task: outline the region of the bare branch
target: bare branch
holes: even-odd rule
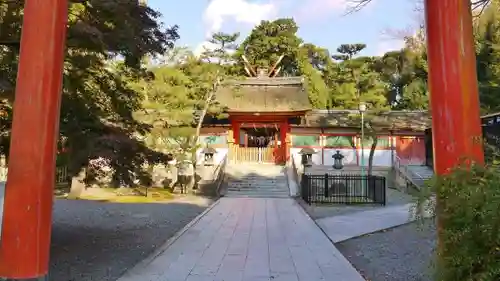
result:
[[[360,10],[373,1],[371,0],[349,0],[348,3],[349,3],[351,7],[347,10],[346,14],[350,14],[356,12]],[[487,6],[491,1],[492,0],[471,0],[471,6],[473,11],[479,10],[479,12],[475,14],[478,15],[482,13],[482,12]],[[421,2],[423,2],[420,0],[416,1],[421,3],[418,3],[416,9],[421,10],[423,6]]]
[[[347,2],[349,7],[346,9],[346,13],[343,15],[348,15],[359,11],[369,4],[372,0],[351,0]]]

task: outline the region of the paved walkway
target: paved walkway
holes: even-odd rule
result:
[[[363,281],[364,279],[340,253],[299,205],[292,199],[236,198],[222,198],[211,210],[162,252],[147,264],[136,267],[118,281],[261,281],[265,280],[282,281],[319,281],[323,280],[348,281]]]
[[[403,205],[386,207],[366,211],[362,211],[348,214],[318,219],[316,221],[317,223],[334,243],[341,242],[353,238],[391,228],[395,227],[415,221],[416,217],[414,215],[414,204],[412,203]],[[430,217],[431,213],[426,213],[425,216]]]

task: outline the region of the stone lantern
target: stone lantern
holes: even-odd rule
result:
[[[214,165],[214,158],[213,160],[214,154],[218,153],[217,152],[216,149],[215,149],[211,147],[205,147],[202,151],[202,152],[204,155],[204,165],[206,166],[210,166]]]
[[[301,162],[304,166],[308,167],[312,166],[313,162],[312,161],[312,155],[317,153],[316,152],[314,149],[310,148],[303,148],[299,153],[301,156]]]
[[[333,168],[337,170],[339,170],[343,168],[343,160],[344,156],[341,154],[339,150],[337,150],[335,154],[332,157],[334,160]]]

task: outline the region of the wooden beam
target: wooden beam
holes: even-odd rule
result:
[[[253,67],[249,62],[245,56],[246,55],[242,55],[242,58],[246,67],[251,74],[251,77],[256,77],[257,75],[256,71]]]
[[[284,55],[281,55],[279,58],[270,69],[269,72],[269,77],[274,77],[277,75],[273,75],[273,73],[278,65],[282,60],[284,57]],[[280,68],[281,70],[281,67]]]

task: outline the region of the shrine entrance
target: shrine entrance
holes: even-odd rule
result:
[[[274,128],[263,127],[261,128],[243,128],[242,131],[244,135],[244,147],[260,147],[262,148],[267,147],[274,147],[279,144],[280,139],[279,138],[279,130]]]
[[[246,162],[269,163],[279,164],[285,157],[282,155],[284,147],[282,147],[279,126],[279,124],[273,123],[242,123],[240,125],[239,138],[239,142],[231,146],[230,151],[230,160],[233,162]]]
[[[287,137],[289,130],[288,115],[274,116],[270,115],[264,116],[251,116],[242,114],[237,116],[232,116],[231,121],[234,140],[229,145],[229,160],[234,163],[250,162],[259,163],[266,163],[283,164],[287,162],[289,151],[288,153]]]

